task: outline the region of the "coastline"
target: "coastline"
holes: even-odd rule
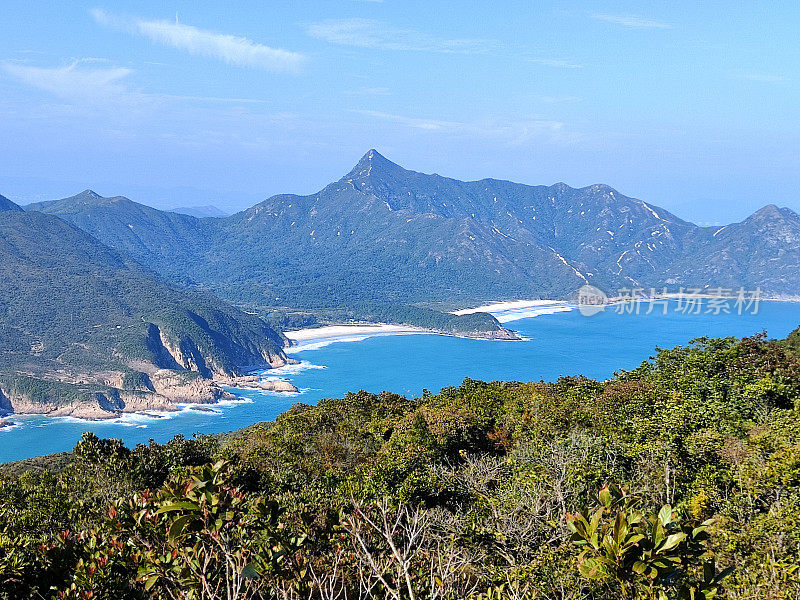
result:
[[[47,452],[68,451],[73,441],[85,430],[94,430],[102,437],[122,437],[131,445],[153,438],[167,440],[179,432],[190,437],[195,431],[212,432],[242,428],[286,411],[295,402],[311,404],[353,388],[388,389],[403,394],[418,394],[417,385],[425,378],[431,377],[433,387],[456,384],[448,379],[448,368],[441,368],[437,352],[422,354],[417,366],[403,364],[401,368],[375,361],[374,349],[391,354],[399,350],[441,345],[445,351],[449,345],[446,340],[395,337],[390,340],[376,340],[351,347],[339,346],[346,356],[336,356],[340,351],[291,355],[294,364],[258,372],[262,377],[287,379],[301,390],[301,395],[266,391],[227,389],[247,399],[224,400],[220,403],[189,406],[183,403],[177,407],[180,411],[151,414],[127,414],[100,422],[71,417],[56,417],[8,415],[14,425],[0,429],[1,460],[14,460],[46,448]],[[577,312],[566,313],[530,319],[511,326],[520,330],[520,334],[535,341],[528,344],[493,346],[452,342],[465,352],[455,368],[468,370],[476,366],[489,371],[475,373],[481,379],[527,380],[546,377],[553,380],[563,374],[565,361],[574,359],[571,344],[560,344],[560,335],[566,340],[575,340],[574,326],[584,322]],[[663,345],[685,344],[690,330],[700,335],[751,335],[754,331],[766,329],[776,338],[789,333],[788,321],[799,322],[797,304],[782,302],[764,302],[764,315],[742,319],[722,316],[713,320],[716,333],[704,331],[713,323],[700,317],[688,318],[686,327],[675,319],[647,321],[651,331],[675,339]],[[637,331],[634,319],[618,319],[621,329],[603,327],[602,331],[624,334]],[[365,369],[371,372],[364,380],[352,385],[351,373]],[[360,324],[370,333],[403,328],[396,325],[390,328]],[[629,346],[624,344],[608,351],[620,352],[623,357],[630,354]],[[596,359],[582,357],[591,368],[601,370]],[[646,358],[653,349],[649,346],[641,350],[641,357]],[[320,336],[332,330],[322,330],[309,335]],[[635,334],[631,338],[634,346],[641,336]],[[385,377],[391,377],[391,384],[384,384]],[[608,377],[603,371],[593,377]],[[355,331],[351,324],[344,333]],[[638,357],[631,366],[641,362]]]
[[[137,415],[149,418],[162,418],[169,414],[178,413],[186,409],[209,410],[216,406],[239,400],[236,390],[256,390],[268,392],[296,394],[300,391],[290,382],[277,378],[270,378],[258,375],[240,376],[218,376],[182,387],[173,394],[165,391],[137,396],[123,390],[117,390],[117,397],[105,406],[100,401],[90,402],[73,402],[61,405],[52,405],[35,403],[24,397],[10,399],[10,410],[0,411],[0,432],[14,427],[19,424],[9,419],[16,417],[38,416],[52,418],[72,418],[87,422],[111,422],[127,416]]]
[[[284,349],[287,354],[323,347],[336,342],[350,342],[361,341],[370,337],[389,335],[441,335],[479,339],[493,339],[480,336],[461,335],[413,326],[381,323],[355,323],[331,325],[282,332],[294,345]],[[565,301],[549,300],[517,300],[515,301],[495,301],[481,306],[450,312],[455,315],[463,315],[481,312],[492,314],[501,324],[532,317],[574,310],[576,306]]]
[[[441,334],[441,332],[405,325],[383,324],[340,324],[283,332],[286,337],[293,342],[293,346],[283,349],[286,354],[320,348],[336,342],[354,342],[377,336],[396,335]]]
[[[431,331],[420,327],[402,325],[384,324],[344,324],[340,325],[333,325],[283,332],[286,337],[296,342],[340,337],[342,336],[365,335],[369,336],[373,335],[389,333],[395,334],[404,333],[431,333]]]
[[[567,301],[557,300],[516,300],[514,301],[496,301],[476,307],[454,311],[450,314],[459,315],[475,314],[480,312],[492,314],[500,323],[506,323],[527,318],[575,310],[577,306]]]
[[[215,405],[237,400],[236,389],[257,390],[276,393],[298,394],[299,390],[290,382],[271,375],[271,369],[260,374],[237,377],[216,377],[207,383],[218,388],[218,393],[206,397],[202,394],[179,395],[171,397],[159,397],[148,402],[141,399],[133,402],[126,396],[123,409],[108,410],[96,405],[75,404],[50,408],[38,406],[34,409],[24,405],[5,415],[0,415],[0,432],[17,428],[19,424],[12,418],[38,415],[56,418],[74,418],[86,422],[113,421],[128,415],[140,415],[144,417],[157,418],[180,412],[190,406],[210,409]],[[283,332],[293,345],[283,350],[288,354],[321,348],[337,342],[358,342],[372,337],[394,335],[441,335],[474,339],[492,339],[466,334],[461,335],[414,326],[382,323],[348,323]],[[490,313],[502,324],[523,319],[575,310],[577,306],[566,300],[531,300],[493,301],[480,306],[452,311],[451,314],[460,315],[479,313]],[[776,302],[799,303],[800,298],[778,297],[763,297],[760,302]],[[672,300],[677,299],[680,294],[666,294],[658,297]],[[624,299],[608,298],[608,305],[612,306]],[[717,297],[712,294],[697,294],[703,298]],[[296,361],[289,359],[287,366]]]

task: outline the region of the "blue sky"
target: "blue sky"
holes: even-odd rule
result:
[[[407,168],[465,179],[493,177],[534,184],[565,182],[576,187],[601,182],[701,223],[738,221],[768,202],[800,210],[800,5],[795,2],[463,2],[383,0],[211,2],[49,2],[4,0],[0,57],[0,193],[22,203],[71,195],[89,186],[104,195],[122,195],[159,207],[213,203],[228,211],[247,207],[277,192],[311,193],[343,175],[371,147]]]

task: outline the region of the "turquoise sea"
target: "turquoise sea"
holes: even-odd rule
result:
[[[581,374],[604,380],[616,370],[632,368],[653,354],[655,346],[670,347],[700,336],[746,336],[765,330],[771,338],[783,338],[800,324],[800,303],[761,302],[757,314],[682,314],[673,302],[664,315],[659,306],[651,315],[619,314],[612,308],[589,318],[575,310],[510,321],[506,326],[519,332],[526,340],[517,342],[477,340],[433,335],[388,335],[320,345],[291,354],[302,363],[268,373],[291,381],[302,390],[300,394],[281,394],[248,390],[237,390],[243,401],[199,409],[188,407],[178,413],[156,416],[133,415],[109,422],[88,422],[70,418],[12,417],[17,426],[0,430],[0,462],[71,449],[84,431],[93,431],[101,437],[117,437],[132,445],[152,439],[163,442],[177,434],[214,433],[241,428],[259,421],[271,420],[297,402],[312,404],[325,397],[337,397],[361,389],[376,392],[387,390],[411,396],[420,396],[424,387],[435,392],[443,387],[460,383],[466,377],[485,380],[552,380],[560,376]]]

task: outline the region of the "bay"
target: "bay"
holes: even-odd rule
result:
[[[0,463],[55,452],[71,450],[84,431],[94,431],[98,436],[120,438],[129,446],[152,439],[163,443],[177,434],[216,433],[242,428],[259,421],[272,420],[297,402],[312,404],[325,397],[339,397],[349,391],[367,390],[375,393],[386,390],[410,396],[420,396],[425,387],[435,393],[444,386],[457,385],[466,377],[485,380],[553,380],[563,375],[582,375],[603,380],[617,370],[633,368],[653,354],[656,346],[671,347],[701,336],[748,336],[765,330],[771,338],[782,338],[800,325],[800,303],[763,301],[759,304],[757,313],[683,314],[672,301],[663,315],[659,306],[650,314],[620,314],[612,308],[588,318],[574,310],[510,321],[505,324],[526,339],[518,342],[480,340],[434,335],[383,335],[347,342],[319,343],[291,354],[302,363],[267,372],[267,376],[286,378],[302,390],[300,394],[282,394],[252,390],[235,390],[241,401],[202,407],[186,407],[180,412],[152,416],[128,415],[111,421],[97,422],[36,416],[12,416],[15,427],[0,429]]]

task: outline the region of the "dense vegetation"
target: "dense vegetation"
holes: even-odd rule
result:
[[[210,295],[177,288],[73,226],[51,215],[8,209],[0,212],[0,386],[7,396],[14,394],[41,401],[67,402],[110,389],[102,382],[113,372],[133,391],[142,380],[141,367],[181,368],[163,347],[164,338],[192,361],[192,369],[207,377],[214,371],[235,373],[245,367],[263,364],[268,356],[280,355],[284,339],[257,316],[245,313]],[[0,410],[4,408],[0,394]]]
[[[0,598],[191,598],[596,599],[800,599],[800,367],[794,334],[787,343],[754,338],[698,339],[688,346],[659,351],[652,360],[602,383],[578,376],[537,383],[463,381],[462,385],[411,400],[394,394],[354,393],[313,406],[297,405],[272,423],[262,423],[230,435],[125,448],[118,442],[85,435],[65,469],[63,458],[6,467],[0,479]]]

